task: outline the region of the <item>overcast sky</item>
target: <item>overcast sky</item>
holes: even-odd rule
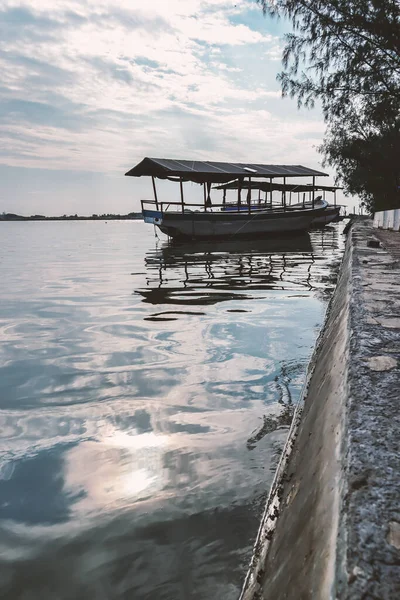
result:
[[[125,178],[123,174],[145,156],[273,163],[300,164],[321,169],[321,158],[315,150],[324,133],[324,125],[319,109],[297,111],[296,101],[282,98],[276,76],[281,67],[282,36],[287,27],[284,23],[264,17],[256,0],[30,0],[2,0],[0,7],[0,65],[2,74],[0,88],[0,211],[28,214],[87,214],[107,212],[124,213],[139,209],[139,198],[151,197],[151,183],[145,179]]]

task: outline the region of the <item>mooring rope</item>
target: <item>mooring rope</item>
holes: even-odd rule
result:
[[[154,234],[156,239],[159,240],[160,240],[160,239],[157,233],[156,226],[157,225],[153,224],[154,228]]]
[[[236,231],[232,234],[231,233],[231,237],[233,237],[242,229],[252,221],[257,215],[258,214],[254,214],[252,218],[247,221]]]

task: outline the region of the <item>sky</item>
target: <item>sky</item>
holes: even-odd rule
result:
[[[171,158],[279,164],[302,164],[334,175],[332,169],[323,169],[316,147],[321,143],[325,127],[320,110],[297,109],[296,100],[282,99],[276,76],[281,69],[281,54],[288,23],[264,17],[256,0],[64,0],[1,0],[0,5],[0,66],[2,75],[0,85],[0,211],[45,215],[123,213],[140,210],[140,198],[152,198],[151,180],[124,177],[124,173],[146,156]],[[172,200],[176,190],[162,182],[160,193]],[[197,194],[194,184],[186,184],[188,196]]]

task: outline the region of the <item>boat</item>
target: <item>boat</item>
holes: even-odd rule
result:
[[[134,177],[148,176],[152,178],[154,200],[141,200],[143,218],[145,222],[155,225],[165,234],[174,239],[189,240],[227,239],[262,237],[277,234],[306,231],[317,217],[322,217],[327,206],[327,202],[321,199],[316,207],[315,200],[315,180],[317,176],[327,176],[327,174],[299,165],[268,165],[249,163],[236,163],[146,158],[125,174]],[[272,203],[272,191],[270,202],[258,203],[251,197],[253,179],[269,180],[271,186],[274,179],[281,178],[285,187],[287,178],[299,178],[312,177],[311,195],[311,201],[306,205],[290,206],[286,200],[286,190],[283,191],[281,204],[277,205]],[[156,178],[177,182],[180,188],[180,202],[160,202],[155,183]],[[237,202],[227,211],[226,190],[224,190],[222,203],[216,203],[211,197],[212,184],[229,184],[237,186]],[[186,201],[184,194],[183,184],[189,181],[202,185],[204,200],[202,205]],[[246,198],[242,200],[242,190],[247,190]]]
[[[273,191],[284,192],[289,193],[289,206],[293,208],[310,208],[313,206],[316,208],[325,206],[324,212],[320,215],[315,217],[312,222],[313,227],[323,225],[340,220],[340,216],[341,206],[336,204],[336,191],[341,187],[333,186],[315,185],[314,191],[334,192],[334,204],[325,204],[325,199],[320,195],[311,200],[306,200],[306,193],[310,197],[313,191],[311,185],[291,184],[279,184],[259,183],[252,183],[251,189],[259,192],[258,204],[254,206],[253,210],[261,210],[266,203],[266,199],[261,203],[261,192],[271,193]],[[215,189],[224,190],[232,190],[237,189],[237,182],[224,185],[216,186]],[[303,201],[292,204],[291,199],[292,193],[303,194]],[[223,209],[229,212],[237,209],[242,210],[242,207],[238,207],[237,204],[229,204]]]

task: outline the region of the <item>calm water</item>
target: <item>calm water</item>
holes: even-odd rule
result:
[[[36,222],[0,224],[0,524],[1,598],[54,600],[65,599],[200,600],[237,598],[249,560],[262,508],[301,388],[306,367],[334,282],[343,242],[338,225],[284,242],[170,246],[155,240],[152,228],[140,222]]]

